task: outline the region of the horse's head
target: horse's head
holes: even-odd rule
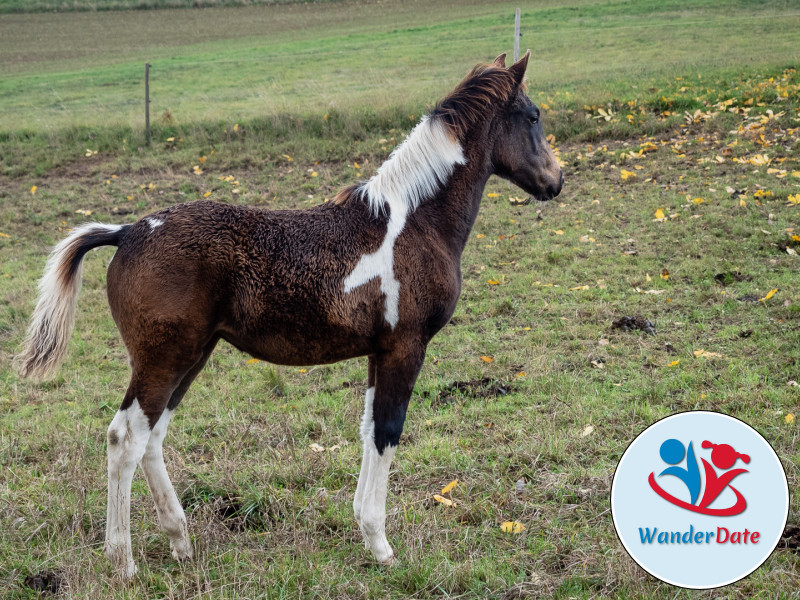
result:
[[[494,173],[509,180],[540,201],[547,201],[558,195],[562,188],[564,177],[558,161],[545,137],[539,108],[528,98],[523,82],[530,54],[529,50],[522,58],[507,69],[515,82],[513,91],[508,100],[497,114],[494,126],[494,144],[491,155]],[[493,66],[505,69],[505,53],[494,61]]]

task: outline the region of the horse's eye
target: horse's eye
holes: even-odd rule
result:
[[[537,124],[539,122],[539,118],[540,117],[536,116],[531,115],[533,116],[528,116],[527,119],[528,123],[532,126]]]

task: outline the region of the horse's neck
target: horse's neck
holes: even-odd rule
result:
[[[460,257],[468,240],[479,210],[483,191],[491,173],[490,162],[486,155],[488,144],[482,143],[473,143],[463,149],[467,164],[458,166],[434,199],[421,205],[417,210],[424,218],[429,219],[436,224],[436,234]]]

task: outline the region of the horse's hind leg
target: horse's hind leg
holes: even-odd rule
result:
[[[136,466],[141,461],[146,472],[150,471],[153,481],[150,487],[161,492],[168,487],[171,494],[160,494],[163,506],[169,506],[172,517],[176,504],[180,512],[177,520],[182,522],[178,539],[183,542],[177,554],[191,552],[185,527],[185,517],[163,466],[163,458],[160,451],[170,414],[166,409],[174,392],[179,389],[184,378],[203,358],[203,353],[186,354],[176,352],[177,348],[170,348],[169,354],[161,348],[150,348],[132,352],[133,375],[121,407],[108,429],[108,496],[105,553],[124,578],[131,578],[136,572],[132,554],[130,534],[130,497],[131,485]],[[150,449],[148,460],[142,461]],[[174,526],[176,519],[172,519],[169,523]]]
[[[150,420],[143,410],[137,397],[132,396],[130,387],[122,405],[112,421],[107,433],[108,447],[108,494],[106,532],[104,550],[109,559],[124,578],[131,578],[137,571],[132,555],[130,533],[130,496],[131,484],[136,466],[144,454],[151,433]]]
[[[155,503],[161,527],[169,539],[173,557],[177,560],[191,559],[193,555],[185,514],[167,472],[163,457],[162,445],[173,412],[187,391],[191,383],[204,367],[218,340],[214,339],[204,349],[202,358],[189,370],[171,396],[167,405],[151,433],[141,464]]]

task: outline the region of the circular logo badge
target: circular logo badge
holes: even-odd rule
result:
[[[611,492],[612,517],[618,535],[627,552],[646,571],[665,582],[685,588],[706,589],[730,584],[750,574],[767,559],[779,542],[788,517],[789,499],[787,480],[780,461],[769,443],[749,425],[735,418],[715,412],[695,411],[676,414],[656,422],[639,435],[623,454],[614,476]]]

